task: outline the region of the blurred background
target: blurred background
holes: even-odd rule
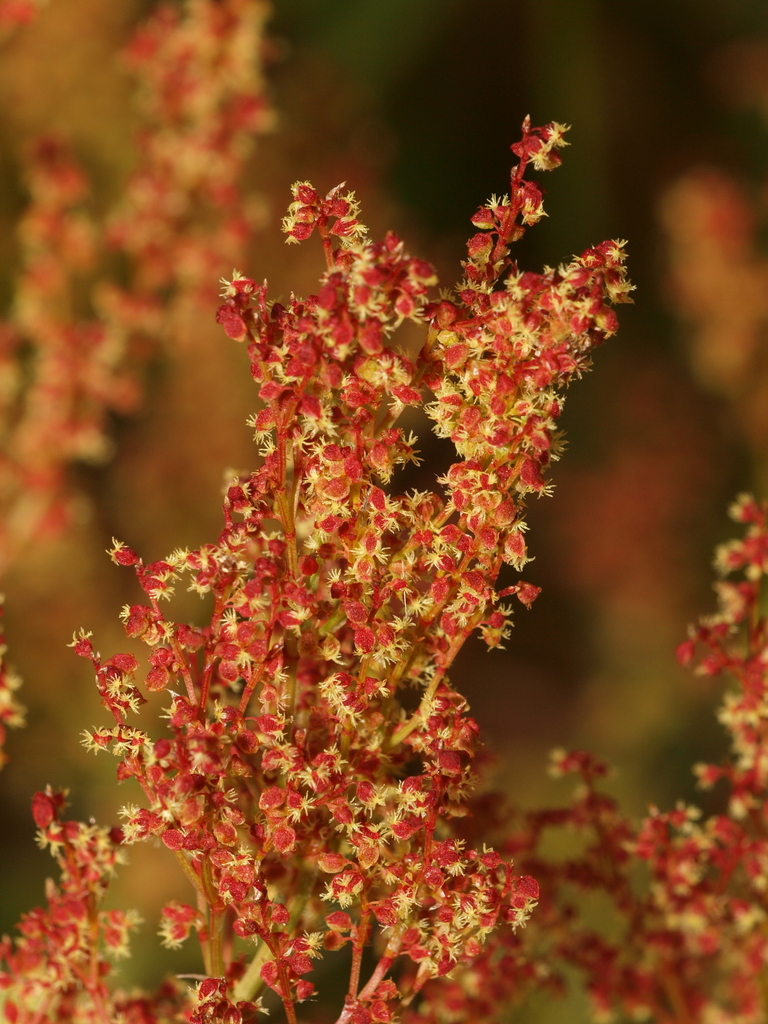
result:
[[[115,535],[152,561],[179,546],[197,546],[217,534],[223,473],[248,466],[254,455],[245,420],[256,404],[244,353],[214,324],[216,279],[237,266],[281,296],[311,291],[323,266],[317,247],[286,247],[278,228],[293,180],[310,180],[323,191],[343,180],[357,192],[373,236],[393,227],[412,253],[435,263],[444,286],[456,281],[473,211],[508,185],[510,151],[524,116],[572,124],[562,169],[541,176],[549,217],[519,243],[520,265],[538,271],[608,237],[628,239],[635,305],[620,309],[621,333],[596,355],[594,371],[571,388],[563,420],[569,448],[553,470],[554,496],[531,505],[527,578],[544,590],[501,653],[468,644],[454,674],[495,753],[494,783],[526,807],[556,800],[544,769],[552,746],[588,747],[617,766],[614,786],[631,814],[695,796],[690,763],[722,757],[724,741],[714,717],[718,686],[680,671],[673,656],[690,620],[712,609],[711,548],[730,534],[725,507],[740,489],[768,496],[768,6],[759,0],[341,0],[277,0],[268,8],[232,0],[217,5],[250,28],[217,27],[230,70],[217,95],[242,97],[226,124],[232,159],[210,188],[202,179],[207,142],[178,136],[177,83],[211,57],[200,19],[215,3],[169,5],[189,31],[175,50],[157,29],[126,59],[119,56],[158,6],[145,0],[51,0],[41,3],[0,4],[0,314],[0,396],[9,461],[0,474],[0,503],[9,517],[3,554],[8,656],[23,678],[28,726],[7,739],[9,762],[0,775],[2,888],[0,934],[40,898],[50,861],[34,850],[29,798],[46,784],[69,788],[75,814],[109,822],[133,793],[114,791],[114,762],[85,755],[78,734],[103,719],[87,668],[66,646],[75,628],[86,627],[105,656],[126,647],[117,615],[123,604],[140,599],[131,573],[113,566],[103,551]],[[81,319],[107,318],[108,386],[78,383],[95,443],[56,450],[32,485],[14,470],[59,394],[38,370],[51,329],[66,350]],[[169,895],[184,897],[145,850],[131,855],[138,869],[120,895],[151,919]],[[45,298],[47,258],[65,269],[54,319]],[[171,230],[171,266],[158,266],[151,245]],[[205,78],[189,91],[202,125],[207,115]],[[168,60],[168,80],[158,83],[140,62]],[[87,258],[72,256],[81,227],[91,240]],[[135,971],[155,955],[150,926]],[[184,206],[183,218],[167,218],[162,202]],[[167,324],[152,326],[157,308],[174,311]],[[176,175],[165,193],[156,175]],[[83,179],[72,185],[69,160]]]

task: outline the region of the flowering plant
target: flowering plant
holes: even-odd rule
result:
[[[748,495],[742,495],[731,508],[731,517],[744,526],[744,536],[722,545],[716,552],[718,613],[702,618],[678,650],[678,659],[704,676],[729,675],[732,683],[717,714],[731,741],[731,757],[721,765],[699,764],[693,768],[703,790],[724,782],[729,790],[722,811],[706,815],[697,807],[682,802],[666,813],[654,807],[638,825],[629,820],[600,785],[608,773],[607,766],[586,752],[554,752],[553,774],[575,774],[579,784],[570,806],[533,812],[520,822],[505,847],[528,870],[535,871],[544,895],[535,916],[537,936],[530,935],[526,952],[531,964],[547,962],[549,985],[558,984],[556,964],[577,966],[583,975],[593,1004],[593,1020],[606,1020],[617,1014],[669,1024],[764,1021],[766,1012],[766,880],[768,876],[768,843],[766,833],[766,640],[768,624],[764,611],[764,582],[768,568],[768,510]],[[558,860],[544,853],[544,833],[562,827],[579,837],[580,852]],[[584,912],[583,894],[600,895],[610,909],[611,927],[596,927]]]
[[[309,183],[297,183],[283,228],[291,242],[319,235],[326,263],[317,294],[283,304],[267,299],[267,287],[235,272],[216,316],[229,337],[246,344],[261,406],[251,421],[262,450],[259,468],[230,480],[225,494],[222,532],[215,542],[147,564],[124,543],[114,542],[112,560],[134,570],[145,599],[122,610],[126,634],[149,647],[147,668],[130,652],[102,658],[85,631],[74,637],[74,650],[93,664],[98,692],[113,720],[86,733],[87,748],[118,756],[117,779],[139,785],[145,803],[126,805],[120,829],[67,821],[61,792],[38,792],[32,807],[40,838],[61,866],[61,882],[48,885],[47,906],[24,916],[19,940],[3,944],[5,1016],[14,1021],[245,1021],[257,1018],[271,989],[291,1024],[314,991],[313,961],[349,946],[349,980],[338,1024],[420,1019],[489,1019],[496,1009],[478,985],[505,976],[514,929],[525,923],[538,897],[537,883],[472,834],[465,821],[473,787],[478,728],[448,675],[462,644],[477,629],[489,647],[500,646],[510,627],[510,596],[529,608],[539,589],[522,580],[500,587],[501,567],[526,565],[524,501],[547,491],[546,469],[559,452],[558,424],[565,386],[588,367],[592,350],[617,329],[611,304],[629,299],[621,243],[605,242],[558,269],[523,273],[510,258],[509,246],[543,216],[541,190],[524,173],[558,166],[564,126],[533,128],[525,121],[507,194],[478,209],[460,283],[437,301],[427,295],[437,278],[430,264],[409,256],[395,234],[370,242],[353,195],[337,187],[324,197]],[[168,903],[159,926],[164,944],[174,947],[196,933],[204,968],[194,989],[176,978],[150,997],[108,988],[108,958],[124,956],[136,915],[102,908],[102,896],[126,847],[157,836],[191,884],[192,903]],[[429,422],[453,450],[451,465],[427,490],[397,491],[397,469],[418,460],[415,438],[399,421]],[[206,598],[210,612],[203,625],[178,622],[166,610],[178,582]],[[168,693],[167,727],[161,734],[130,719],[146,701],[141,689]],[[425,331],[422,347],[410,354],[394,345],[395,330],[406,320]]]
[[[100,463],[110,454],[109,414],[133,412],[141,396],[140,369],[160,341],[172,352],[189,345],[189,310],[208,309],[215,295],[215,269],[240,260],[258,215],[258,204],[244,189],[245,170],[258,138],[269,126],[271,114],[263,94],[260,55],[265,6],[260,0],[188,0],[180,6],[160,4],[137,30],[121,58],[136,82],[139,130],[135,139],[135,164],[114,208],[97,212],[91,199],[92,183],[64,140],[49,136],[38,140],[27,152],[25,174],[28,204],[16,230],[19,262],[8,319],[0,324],[0,572],[35,544],[77,518],[79,502],[73,501],[68,471],[73,463]],[[39,4],[30,0],[0,0],[0,35],[5,21],[32,18]]]

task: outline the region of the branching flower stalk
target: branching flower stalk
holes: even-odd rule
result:
[[[102,462],[110,455],[109,414],[133,412],[141,396],[141,365],[161,341],[171,350],[180,346],[184,313],[191,303],[207,309],[215,294],[214,280],[231,262],[241,260],[259,214],[255,199],[244,194],[243,177],[257,140],[272,121],[261,75],[261,46],[266,7],[262,0],[186,0],[180,5],[160,4],[136,32],[122,59],[136,80],[140,129],[135,140],[137,159],[117,207],[98,218],[88,198],[93,187],[64,140],[44,137],[29,149],[25,174],[29,203],[17,229],[19,264],[11,310],[0,328],[0,572],[32,543],[60,530],[75,515],[68,470],[74,462]],[[0,5],[0,31],[11,13],[32,17],[38,4],[7,1]]]
[[[547,493],[546,468],[559,451],[558,422],[566,386],[588,368],[592,350],[617,329],[611,304],[629,299],[621,243],[605,242],[558,269],[523,273],[510,256],[510,245],[543,216],[541,191],[525,174],[558,166],[564,126],[531,127],[526,119],[508,194],[478,209],[459,285],[433,300],[434,268],[406,253],[399,237],[369,240],[353,195],[338,187],[324,197],[309,183],[297,183],[283,228],[292,242],[320,235],[326,264],[317,294],[283,303],[269,301],[266,287],[237,272],[226,283],[217,317],[229,337],[246,344],[261,404],[252,421],[262,458],[257,470],[231,480],[224,500],[222,532],[216,542],[148,564],[124,543],[115,542],[110,556],[135,572],[145,600],[122,610],[126,634],[149,646],[148,672],[131,653],[102,658],[85,631],[73,639],[75,652],[92,662],[99,694],[113,721],[86,734],[87,748],[118,756],[118,780],[138,784],[144,800],[124,807],[121,834],[94,833],[91,872],[70,883],[99,940],[86,952],[78,938],[57,974],[48,965],[69,935],[52,891],[47,909],[25,919],[21,940],[5,945],[7,1002],[16,1021],[125,1019],[241,1022],[259,1017],[266,989],[274,991],[290,1024],[302,1019],[301,1004],[316,991],[311,976],[316,961],[349,945],[352,966],[337,1024],[425,1020],[472,966],[490,985],[538,898],[538,884],[485,844],[465,842],[462,823],[473,788],[478,727],[448,676],[457,653],[475,630],[492,649],[509,634],[512,596],[528,608],[539,590],[525,581],[497,584],[504,564],[519,572],[527,562],[524,513],[527,496]],[[158,836],[190,882],[190,904],[168,903],[159,926],[165,945],[176,946],[196,932],[205,978],[192,991],[179,981],[141,999],[106,990],[102,952],[111,946],[96,908],[113,853]],[[400,424],[418,413],[452,447],[452,464],[427,490],[397,490],[398,469],[417,460],[417,439]],[[71,877],[90,848],[75,824],[61,821],[61,795],[37,795],[36,823]],[[203,626],[176,621],[168,611],[175,587],[182,583],[205,598],[212,612]],[[158,737],[130,722],[145,700],[142,689],[168,694],[167,726]],[[396,329],[408,319],[425,331],[421,350],[409,355],[396,345]]]
[[[668,1024],[707,1024],[730,1021],[757,1024],[768,1016],[768,901],[765,894],[768,883],[768,760],[766,661],[768,654],[768,621],[765,615],[765,582],[768,571],[768,517],[765,505],[744,494],[731,507],[732,518],[743,527],[744,535],[719,547],[716,553],[718,611],[701,619],[678,650],[679,661],[705,676],[725,675],[730,681],[718,715],[731,743],[730,756],[721,764],[700,764],[693,767],[703,789],[725,785],[723,811],[705,816],[699,808],[682,802],[666,813],[654,807],[638,825],[629,820],[599,785],[608,772],[605,765],[587,752],[555,753],[554,774],[573,773],[580,782],[572,806],[533,813],[505,846],[523,867],[536,873],[545,895],[535,917],[538,936],[526,935],[526,955],[531,966],[544,955],[550,973],[564,963],[578,967],[585,977],[596,1021],[616,1015]],[[580,837],[584,853],[556,862],[542,853],[540,839],[552,827],[565,827]],[[602,894],[614,909],[614,925],[611,935],[582,919],[578,894]]]

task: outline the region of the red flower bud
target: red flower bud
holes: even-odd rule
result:
[[[356,648],[363,654],[368,654],[374,649],[376,641],[373,631],[367,627],[356,629],[354,635]]]
[[[280,825],[272,832],[272,841],[274,846],[277,851],[284,855],[292,851],[296,844],[296,833],[294,829],[286,825]]]
[[[174,851],[182,849],[184,845],[184,835],[179,829],[171,828],[162,833],[161,838],[165,846]]]
[[[33,818],[38,828],[45,829],[52,823],[56,815],[56,809],[54,801],[49,794],[42,792],[38,792],[34,794],[32,801],[32,812]]]

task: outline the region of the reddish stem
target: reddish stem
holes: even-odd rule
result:
[[[366,943],[369,927],[369,913],[366,899],[361,897],[361,916],[353,946],[352,964],[348,992],[348,999],[353,1002],[357,997],[359,985],[363,951]]]

